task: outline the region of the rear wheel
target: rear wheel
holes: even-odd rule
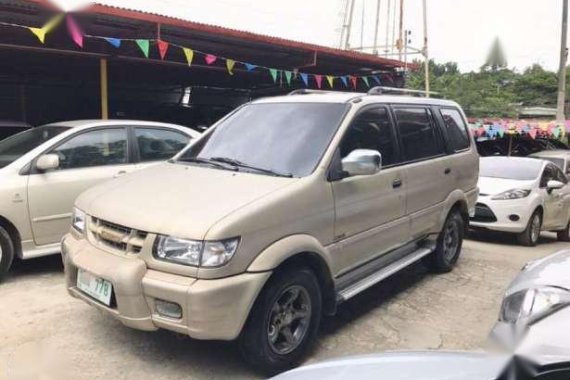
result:
[[[311,347],[317,335],[320,323],[322,302],[320,289],[317,279],[311,270],[303,268],[277,273],[271,279],[257,299],[239,341],[241,351],[245,359],[253,366],[267,374],[271,375],[293,367],[301,360]]]
[[[13,261],[15,252],[13,243],[11,238],[7,231],[2,227],[0,225],[0,282],[6,273],[7,273],[11,266]]]
[[[557,231],[557,237],[559,241],[570,242],[570,221],[569,221],[564,230]]]
[[[537,243],[539,238],[542,225],[542,212],[538,209],[533,212],[526,228],[523,232],[517,235],[517,239],[521,245],[528,246],[535,246]]]
[[[435,251],[425,258],[424,262],[428,267],[431,270],[438,273],[443,273],[451,271],[458,259],[460,254],[465,231],[465,223],[461,213],[457,210],[452,210],[446,220],[438,238]]]

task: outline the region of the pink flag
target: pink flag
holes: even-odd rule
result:
[[[69,33],[74,41],[79,47],[83,48],[83,35],[75,22],[70,15],[67,15],[66,20],[67,25]]]
[[[205,60],[208,65],[210,65],[214,63],[217,59],[217,57],[213,55],[209,54],[208,53],[205,57]]]
[[[167,42],[160,40],[157,41],[159,53],[162,60],[164,60],[166,53],[168,49],[169,45]]]
[[[316,83],[317,83],[317,87],[320,89],[322,85],[322,75],[317,75],[319,74],[315,75],[314,75]]]
[[[354,90],[355,89],[357,88],[357,79],[359,79],[355,76],[350,76],[350,80],[352,84]]]
[[[534,139],[535,139],[537,134],[537,130],[535,129],[530,129],[528,133],[531,138]]]

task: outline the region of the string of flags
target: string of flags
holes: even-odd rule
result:
[[[153,39],[130,39],[91,35],[83,32],[70,14],[58,14],[40,28],[9,23],[0,21],[0,25],[26,28],[36,36],[41,43],[45,43],[46,35],[52,31],[65,19],[68,32],[71,38],[79,48],[84,48],[84,38],[103,40],[115,48],[120,48],[126,43],[134,43],[145,58],[150,58],[151,46],[156,46],[160,59],[164,61],[171,47],[181,49],[189,67],[194,63],[197,55],[201,56],[207,66],[213,65],[217,62],[225,62],[225,66],[229,75],[233,75],[238,65],[243,66],[247,72],[267,70],[274,83],[285,81],[290,86],[293,79],[300,79],[304,86],[309,87],[313,81],[317,88],[323,89],[325,79],[330,89],[334,88],[336,82],[341,83],[343,87],[356,89],[360,80],[366,87],[371,88],[371,80],[377,85],[382,85],[383,79],[379,74],[367,75],[329,75],[300,72],[296,69],[288,70],[273,68],[223,57],[200,51],[184,46],[168,42],[159,38]]]
[[[469,127],[471,134],[477,139],[491,139],[502,138],[506,135],[526,135],[534,139],[538,137],[544,137],[557,139],[561,139],[570,133],[570,120],[567,120],[563,123],[558,123],[554,121],[547,122],[543,121],[507,120],[497,120],[493,121],[485,120],[470,121]]]

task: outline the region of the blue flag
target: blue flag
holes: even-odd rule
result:
[[[308,74],[304,73],[300,73],[301,78],[305,85],[306,86],[308,86]]]
[[[247,71],[251,71],[255,69],[256,67],[257,69],[257,65],[250,64],[248,63],[244,63],[245,67],[246,67]]]
[[[377,84],[381,86],[382,84],[380,79],[379,76],[375,75],[373,76],[372,77]]]
[[[348,87],[348,80],[346,76],[341,76],[340,78],[345,87]]]
[[[106,41],[112,45],[117,48],[119,48],[121,44],[121,40],[116,38],[105,38]]]

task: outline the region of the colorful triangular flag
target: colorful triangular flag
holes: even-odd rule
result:
[[[167,42],[160,40],[157,41],[157,42],[159,53],[161,59],[164,60],[165,57],[169,47],[169,45]]]
[[[284,74],[288,85],[290,85],[291,84],[292,72],[290,71],[284,71]]]
[[[269,68],[269,71],[272,78],[274,82],[275,83],[277,79],[277,69],[271,68]]]
[[[300,73],[300,76],[306,87],[307,85],[308,87],[309,82],[308,84],[308,74],[306,73]]]
[[[350,80],[352,84],[354,90],[355,89],[357,88],[357,82],[358,78],[355,76],[350,76]]]
[[[108,37],[104,38],[108,43],[117,48],[119,48],[121,45],[121,40],[117,38],[106,38]]]
[[[334,87],[334,76],[328,75],[326,77],[329,85],[331,89],[332,88]]]
[[[370,87],[369,81],[367,76],[363,76],[362,79],[368,88]]]
[[[345,87],[348,87],[348,81],[347,76],[341,76],[340,78],[342,82]]]
[[[193,50],[189,48],[183,48],[183,51],[185,56],[188,63],[188,66],[191,66],[193,60],[194,54]]]
[[[67,14],[66,21],[69,33],[71,36],[73,40],[79,47],[83,48],[83,35],[78,26],[71,16]]]
[[[322,86],[322,75],[316,74],[314,75],[315,79],[316,83],[317,83],[317,87],[320,89]]]
[[[257,65],[255,65],[248,63],[246,63],[244,64],[247,70],[247,71],[251,71],[255,69],[256,67],[257,69]]]
[[[146,58],[150,57],[149,56],[149,40],[145,39],[137,39],[136,42],[139,47],[143,53]]]
[[[59,14],[54,17],[40,28],[29,27],[28,29],[37,37],[42,44],[45,42],[45,38],[46,34],[56,27],[61,21],[62,20],[64,16],[63,14]]]
[[[210,65],[214,63],[217,59],[216,55],[208,54],[205,56],[205,60],[208,65]]]
[[[228,72],[230,75],[234,75],[233,70],[234,67],[236,62],[234,60],[230,59],[226,59],[226,65]]]
[[[378,75],[374,75],[373,77],[372,75],[373,80],[380,86],[382,85],[382,83],[379,76]]]

